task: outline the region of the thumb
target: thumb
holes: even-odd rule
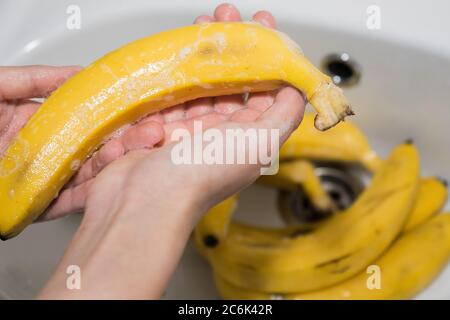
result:
[[[303,117],[306,102],[301,93],[297,90],[291,87],[285,87],[280,90],[275,97],[275,100],[272,106],[259,117],[256,122],[257,126],[261,128],[272,129],[279,129],[280,144],[284,143],[290,135],[299,125]]]

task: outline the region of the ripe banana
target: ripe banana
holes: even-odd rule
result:
[[[311,201],[315,208],[319,211],[325,214],[335,211],[334,203],[326,191],[323,187],[319,177],[316,174],[314,165],[309,161],[299,159],[301,160],[294,160],[286,162],[280,162],[279,169],[276,175],[269,175],[261,176],[257,181],[280,189],[295,190],[300,186],[302,187],[305,193]]]
[[[302,91],[318,113],[314,121],[315,127],[322,130],[332,127],[352,111],[341,90],[333,84],[330,78],[319,71],[305,58],[295,43],[283,34],[254,23],[213,23],[189,26],[161,33],[136,41],[106,55],[70,79],[49,97],[15,138],[0,162],[0,238],[5,239],[16,235],[43,212],[64,185],[86,159],[115,131],[125,124],[135,121],[150,113],[199,97],[271,90],[288,83]]]
[[[400,145],[377,171],[371,184],[347,212],[330,218],[318,229],[288,238],[275,244],[252,246],[241,245],[236,239],[220,236],[214,247],[206,247],[201,250],[211,264],[215,272],[232,284],[266,292],[302,292],[330,286],[354,275],[360,271],[383,252],[400,232],[411,209],[418,185],[419,159],[414,145]],[[195,237],[198,246],[206,237],[215,235],[201,233],[207,231],[207,227],[201,221],[195,233]]]
[[[376,153],[371,148],[367,140],[360,130],[350,122],[343,122],[339,125],[325,132],[314,130],[314,116],[310,113],[305,113],[302,123],[290,137],[282,148],[280,154],[280,163],[279,172],[272,176],[263,176],[257,181],[264,184],[285,189],[295,188],[297,184],[301,184],[307,191],[310,198],[317,207],[323,207],[325,211],[332,207],[321,185],[313,173],[313,168],[303,161],[308,160],[319,160],[357,163],[374,172],[380,165],[382,161]],[[234,236],[232,230],[240,227],[238,223],[230,224],[230,233],[227,234],[229,220],[237,203],[237,194],[222,203],[211,209],[204,217],[197,226],[194,235],[198,244],[199,251],[203,252],[204,248],[202,236],[207,234],[219,241],[223,240],[225,236]],[[297,226],[280,229],[260,228],[245,229],[250,242],[254,236],[260,235],[263,239],[267,236],[267,240],[274,234],[283,237],[287,234],[291,235],[306,232]],[[306,231],[311,231],[309,225]]]
[[[432,177],[420,178],[418,191],[414,206],[405,223],[402,232],[408,231],[429,219],[443,208],[447,199],[447,188],[444,182],[437,178]],[[238,242],[242,245],[249,246],[266,246],[273,245],[285,239],[292,238],[292,235],[305,233],[306,231],[310,232],[314,229],[318,228],[325,222],[320,222],[310,226],[298,226],[283,228],[268,228],[251,226],[241,223],[233,222],[229,224],[227,231],[227,237],[234,242]],[[215,208],[215,210],[225,210],[232,209],[236,206],[235,202],[232,207],[227,208],[223,206]],[[222,213],[221,217],[227,217],[227,219],[231,216],[231,212],[227,213]],[[209,221],[207,230],[214,234],[216,233],[212,231],[212,226]],[[218,218],[213,220],[216,225],[220,223]],[[224,222],[221,224],[225,225],[228,223]]]
[[[448,192],[445,182],[439,179],[430,177],[428,178],[422,178],[419,186],[417,198],[413,209],[403,229],[406,231],[410,230],[421,224],[432,216],[440,211],[444,206],[447,200]]]
[[[367,283],[370,275],[364,270],[355,276],[343,282],[321,290],[310,292],[286,294],[273,294],[249,290],[232,284],[224,280],[219,274],[215,273],[215,281],[221,295],[227,299],[296,299],[300,300],[325,299],[330,300],[365,299],[408,299],[413,297],[422,290],[434,279],[450,258],[450,213],[445,213],[436,217],[401,236],[385,254],[372,264],[379,267],[381,289],[369,289]]]
[[[374,172],[380,165],[382,161],[376,153],[370,146],[366,138],[360,130],[349,121],[345,122],[324,132],[315,130],[314,125],[314,116],[310,113],[305,113],[304,117],[300,125],[293,133],[282,147],[280,153],[280,165],[278,173],[274,175],[261,176],[258,182],[282,189],[292,190],[301,185],[314,206],[317,210],[326,213],[335,210],[333,203],[323,188],[318,178],[314,173],[314,167],[306,160],[316,160],[342,162],[348,162],[361,165],[369,171]]]
[[[403,233],[407,232],[413,228],[422,224],[443,207],[446,201],[447,195],[447,190],[444,182],[436,178],[429,177],[421,179],[416,200],[413,209],[407,219],[407,221],[403,228]],[[300,234],[305,232],[303,226],[298,227],[276,228],[277,229],[250,226],[234,222],[229,225],[227,237],[236,241],[243,245],[251,247],[260,246],[270,246],[290,238],[295,234]],[[329,289],[320,290],[312,293],[303,293],[289,294],[282,297],[286,299],[301,299],[328,298],[332,299],[343,298],[367,299],[374,298],[385,299],[394,298],[392,295],[388,296],[385,290],[380,292],[375,296],[369,294],[369,290],[358,290],[355,294],[343,287],[349,288],[355,281],[351,278]],[[222,279],[219,274],[215,273],[216,284],[219,290],[224,297],[230,299],[261,299],[280,298],[282,294],[269,294],[236,287]],[[226,210],[233,210],[236,204],[235,201],[227,200],[234,205],[226,207],[224,206],[217,207],[214,209],[227,211],[228,213],[222,212],[222,217],[230,218],[231,212]],[[420,275],[424,280],[423,282],[424,286],[435,277],[433,273],[426,272]],[[417,286],[415,291],[411,289],[406,292],[404,296],[397,296],[397,298],[406,298],[421,290],[423,286]],[[363,271],[358,277],[366,279],[369,276]],[[331,295],[327,292],[342,292],[342,296]],[[203,244],[198,247],[204,253],[206,249]],[[399,268],[397,264],[393,263],[389,268]],[[380,262],[375,262],[374,265],[380,265]],[[210,233],[215,233],[211,228],[210,226]],[[217,224],[218,220],[213,220]],[[382,270],[388,269],[383,267]]]
[[[371,147],[363,133],[353,124],[349,121],[342,122],[339,126],[334,127],[329,130],[322,132],[314,129],[314,116],[310,113],[306,113],[299,127],[293,132],[280,151],[280,160],[297,159],[323,160],[327,161],[350,162],[358,163],[373,172],[381,165],[381,159]]]

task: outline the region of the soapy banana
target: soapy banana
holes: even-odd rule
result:
[[[380,274],[380,289],[371,288],[368,284],[370,274],[365,270],[351,278],[333,286],[312,292],[284,294],[259,292],[234,285],[224,279],[216,272],[215,281],[221,295],[227,299],[271,299],[326,300],[371,299],[408,299],[413,297],[427,286],[438,274],[450,259],[450,213],[444,213],[417,227],[401,236],[383,256],[371,264],[379,268]]]
[[[104,56],[70,79],[49,97],[15,138],[0,161],[0,238],[5,239],[16,235],[43,212],[64,185],[86,159],[117,129],[146,115],[179,103],[201,97],[270,90],[288,83],[302,91],[318,113],[314,121],[315,127],[322,130],[332,127],[352,111],[341,90],[333,84],[330,78],[319,71],[304,57],[297,45],[284,34],[254,23],[212,23],[194,25],[160,33],[131,43]]]
[[[418,176],[419,166],[418,153],[413,145],[401,145],[394,150],[392,154],[377,171],[371,184],[347,212],[333,217],[328,220],[316,230],[293,235],[275,244],[255,246],[240,245],[238,240],[220,236],[214,247],[205,248],[201,250],[211,264],[215,272],[232,284],[254,290],[268,292],[302,292],[330,286],[351,277],[360,271],[383,252],[400,232],[412,207],[419,182]],[[198,246],[208,236],[217,235],[204,233],[208,228],[201,221],[195,235]]]

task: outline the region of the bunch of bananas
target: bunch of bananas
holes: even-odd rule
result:
[[[212,266],[217,287],[224,298],[232,299],[404,299],[412,297],[429,284],[450,258],[450,214],[443,214],[433,217],[444,207],[447,197],[447,189],[444,182],[436,178],[419,176],[419,156],[414,144],[405,143],[396,147],[388,158],[383,160],[372,150],[364,135],[348,121],[324,133],[314,129],[314,116],[307,114],[299,128],[292,135],[280,151],[280,169],[277,175],[261,177],[261,182],[280,188],[290,188],[300,185],[316,208],[324,212],[335,212],[316,223],[280,228],[255,227],[231,221],[232,214],[237,204],[237,195],[231,197],[210,210],[199,223],[193,233],[197,248]],[[320,179],[316,176],[312,162],[318,160],[360,164],[374,175],[368,186],[350,207],[337,213],[334,203],[323,187]],[[370,285],[372,270],[379,272],[379,284],[374,287]]]

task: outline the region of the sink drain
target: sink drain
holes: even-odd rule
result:
[[[338,54],[331,54],[325,57],[322,63],[322,67],[323,71],[329,75],[332,79],[335,84],[342,86],[350,86],[354,85],[358,83],[361,75],[359,66],[354,60],[350,58],[349,54],[345,53],[340,53]]]
[[[353,166],[326,164],[317,164],[315,170],[322,183],[323,188],[328,193],[334,204],[336,209],[340,211],[350,207],[364,189],[370,179],[370,174],[365,170],[359,167]],[[316,209],[300,185],[297,190],[293,191],[280,190],[278,196],[278,203],[279,211],[285,221],[289,224],[298,224],[314,222],[323,219],[331,213],[325,212]]]

